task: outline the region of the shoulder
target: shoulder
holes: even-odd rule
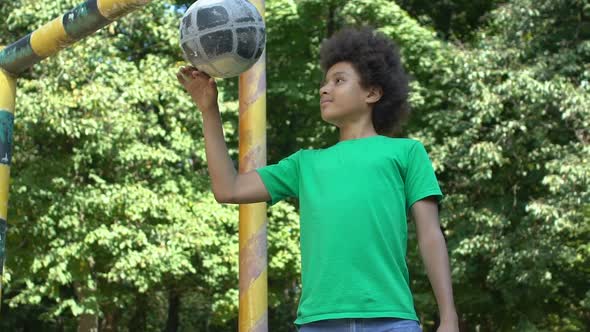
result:
[[[288,160],[292,161],[299,162],[303,159],[313,157],[314,154],[320,150],[309,149],[305,149],[301,148],[291,154],[283,159],[284,160]]]
[[[388,137],[384,136],[384,140],[388,146],[389,144],[397,149],[400,149],[405,150],[409,152],[417,147],[423,147],[423,145],[421,141],[416,139],[410,138],[396,138]]]
[[[333,147],[329,147],[325,148],[304,148],[300,149],[295,153],[297,153],[302,157],[312,157],[324,154],[329,152]]]

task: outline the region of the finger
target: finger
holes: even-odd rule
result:
[[[209,74],[203,71],[200,72],[204,75],[204,77],[208,79],[212,78]]]
[[[192,75],[192,71],[193,73],[194,69],[193,67],[184,67],[183,72],[183,74],[187,77],[191,77]]]
[[[179,71],[176,75],[178,81],[182,84],[184,84],[186,81],[186,79],[185,79],[183,74],[180,72]]]
[[[192,73],[194,71],[199,71],[196,67],[192,66],[189,66],[185,67],[186,71]]]
[[[182,78],[183,81],[188,81],[188,80],[190,77],[184,68],[182,69],[178,72]]]
[[[195,79],[198,78],[205,79],[203,80],[208,80],[210,77],[207,73],[199,70],[193,70],[195,71],[191,72],[191,77]]]
[[[210,77],[208,82],[210,82],[208,83],[212,86],[215,86],[216,85],[216,81],[215,80],[213,77]]]

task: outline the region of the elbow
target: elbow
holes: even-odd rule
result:
[[[226,204],[233,203],[233,200],[232,195],[226,194],[228,193],[218,192],[214,192],[214,197],[217,202],[221,204]]]
[[[237,203],[236,200],[235,179],[232,183],[228,184],[229,183],[214,185],[212,185],[212,190],[216,201],[221,204],[230,204]]]

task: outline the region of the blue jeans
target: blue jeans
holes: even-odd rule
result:
[[[335,319],[323,320],[309,323],[298,326],[298,331],[301,332],[423,332],[418,322],[413,320],[390,318],[357,318],[355,319]]]

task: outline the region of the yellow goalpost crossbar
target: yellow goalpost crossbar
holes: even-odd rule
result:
[[[89,35],[121,17],[149,3],[152,0],[88,0],[44,25],[10,45],[0,49],[0,303],[2,292],[2,274],[4,266],[7,225],[8,197],[13,136],[13,129],[16,93],[16,78],[25,70]],[[268,328],[267,299],[267,228],[266,203],[240,205],[239,245],[240,249],[239,290],[239,331],[265,332]],[[239,93],[240,97],[239,154],[240,163],[239,172],[243,173],[265,165],[266,159],[266,51],[250,70],[240,76]],[[265,0],[251,0],[264,18]]]

